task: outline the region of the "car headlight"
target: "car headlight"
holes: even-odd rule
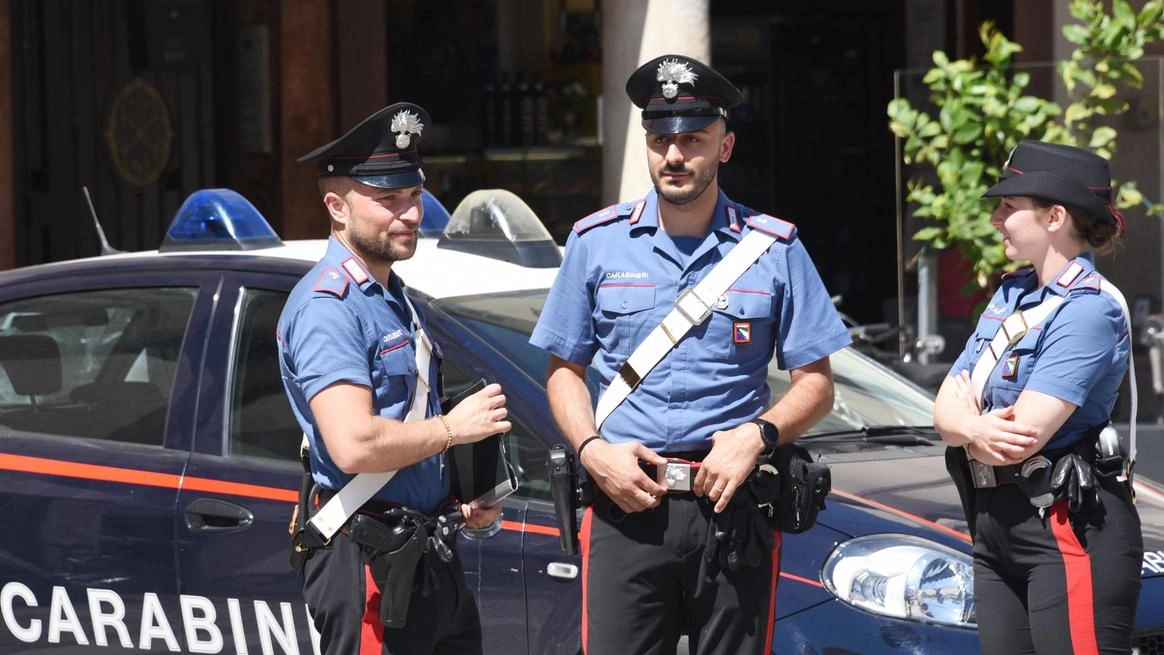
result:
[[[973,589],[973,563],[968,555],[927,539],[905,534],[878,534],[854,538],[838,545],[828,557],[823,568],[823,581],[827,589],[841,600],[874,613],[904,619],[962,627],[976,627],[976,619]]]

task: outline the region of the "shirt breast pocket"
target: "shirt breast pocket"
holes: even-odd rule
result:
[[[597,337],[606,347],[608,351],[629,355],[657,325],[651,320],[651,311],[656,307],[656,287],[652,285],[626,285],[612,284],[599,286],[596,302],[600,315],[597,325]]]
[[[1023,388],[1030,378],[1042,334],[1042,330],[1032,329],[1027,332],[1015,345],[1005,352],[997,366],[997,376],[1004,384]]]
[[[378,354],[381,376],[379,380],[375,380],[377,388],[373,390],[376,395],[389,404],[405,401],[411,398],[416,382],[417,370],[414,350],[410,341],[406,339],[399,342],[382,346]]]
[[[708,351],[730,356],[751,353],[765,353],[772,342],[772,326],[774,318],[774,297],[770,292],[744,289],[730,289],[719,300],[713,308],[703,340]]]

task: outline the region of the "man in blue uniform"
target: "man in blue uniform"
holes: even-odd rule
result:
[[[310,447],[310,473],[318,491],[304,509],[323,514],[337,491],[371,478],[356,475],[395,472],[354,514],[342,511],[343,527],[329,540],[300,516],[300,534],[315,535],[314,542],[297,538],[296,547],[310,553],[301,564],[305,596],[326,655],[361,653],[481,653],[480,622],[472,595],[466,587],[453,536],[443,535],[433,517],[445,510],[450,488],[444,457],[451,445],[474,442],[510,428],[500,387],[494,383],[441,415],[438,386],[440,350],[428,340],[392,264],[414,255],[422,213],[422,173],[418,145],[430,120],[422,107],[400,102],[375,113],[343,136],[298,160],[317,162],[321,194],[332,225],[326,256],[293,288],[278,323],[280,363],[286,391]],[[484,527],[498,519],[501,509],[460,505],[460,511],[469,527]]]
[[[764,451],[795,439],[830,410],[834,393],[828,355],[849,343],[849,337],[793,225],[732,202],[717,186],[718,166],[730,159],[735,139],[727,124],[727,110],[741,102],[740,91],[715,71],[693,59],[669,54],[642,65],[627,81],[627,94],[642,110],[653,189],[641,200],[608,207],[578,222],[568,240],[564,261],[530,341],[551,353],[546,391],[556,420],[596,485],[596,499],[584,516],[581,537],[584,561],[582,642],[587,655],[673,653],[680,633],[688,632],[693,653],[766,653],[770,648],[779,560],[779,534],[770,533],[762,513],[742,489]],[[745,270],[681,315],[695,315],[680,337],[664,320],[678,304],[689,306],[700,285],[755,230],[772,244],[744,260]],[[790,390],[772,405],[766,371],[772,356],[792,377]],[[584,374],[591,362],[600,373],[602,393],[597,420]],[[752,528],[751,543],[737,543],[736,560],[720,558],[726,533],[732,542]],[[624,399],[606,400],[613,390],[630,388]],[[643,343],[661,357],[641,357]]]

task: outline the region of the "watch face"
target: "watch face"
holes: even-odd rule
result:
[[[777,445],[779,434],[778,428],[773,424],[761,419],[755,419],[754,422],[760,427],[762,441],[768,446],[773,446]]]

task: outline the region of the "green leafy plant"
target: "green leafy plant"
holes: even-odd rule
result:
[[[989,225],[990,205],[982,200],[982,193],[997,180],[1010,151],[1023,138],[1085,146],[1110,159],[1116,148],[1117,131],[1102,119],[1127,111],[1128,103],[1119,96],[1119,88],[1141,88],[1143,79],[1134,62],[1143,57],[1146,45],[1164,37],[1164,0],[1149,0],[1137,14],[1125,0],[1114,0],[1111,14],[1106,14],[1102,0],[1072,0],[1069,11],[1080,22],[1065,26],[1062,32],[1076,47],[1070,59],[1059,66],[1057,71],[1072,102],[1065,109],[1052,101],[1028,93],[1030,73],[1014,70],[1013,58],[1023,47],[1007,38],[989,21],[978,28],[985,52],[980,61],[975,58],[952,60],[941,50],[933,54],[934,67],[923,76],[937,117],[914,107],[906,97],[892,100],[887,109],[890,130],[902,141],[902,159],[918,175],[907,181],[907,200],[914,205],[913,215],[927,221],[912,237],[938,250],[958,247],[972,263],[975,284],[988,289],[998,273],[1010,267],[996,230]],[[1145,203],[1132,181],[1120,184],[1117,203],[1122,207]],[[1149,211],[1164,209],[1150,204]]]

